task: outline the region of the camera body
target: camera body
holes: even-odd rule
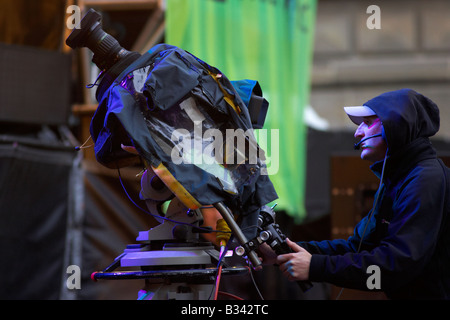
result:
[[[73,48],[87,46],[94,54],[93,61],[102,71],[96,95],[99,104],[90,126],[91,137],[95,143],[94,151],[97,161],[108,168],[118,168],[144,162],[146,167],[151,168],[171,190],[188,208],[195,210],[202,206],[222,202],[237,216],[241,216],[247,226],[256,225],[259,207],[276,199],[277,195],[266,172],[264,151],[258,146],[253,131],[254,126],[262,127],[262,123],[257,123],[251,120],[265,117],[251,117],[252,106],[265,104],[265,108],[257,110],[267,110],[268,104],[262,97],[262,90],[257,82],[249,80],[231,81],[219,70],[180,48],[166,44],[158,44],[143,54],[127,51],[101,29],[99,14],[91,8],[82,20],[80,29],[75,29],[65,42]],[[227,132],[236,133],[235,139],[243,139],[241,146],[227,141]],[[135,155],[123,150],[122,145],[135,147],[139,154]],[[242,88],[246,88],[246,104],[241,97]],[[205,136],[213,131],[216,143],[211,144],[212,138]],[[214,147],[214,156],[207,151]],[[190,138],[190,144],[183,143]],[[239,161],[238,154],[243,156]]]
[[[267,174],[264,151],[258,146],[252,129],[262,128],[268,106],[258,82],[250,80],[231,81],[219,70],[180,48],[166,44],[158,44],[144,54],[127,51],[111,36],[102,30],[100,15],[91,8],[82,20],[80,29],[75,29],[65,42],[73,49],[87,47],[94,53],[93,61],[101,71],[96,97],[99,104],[91,123],[90,130],[97,162],[109,168],[114,169],[137,164],[144,164],[148,172],[155,174],[179,202],[173,215],[182,221],[185,214],[212,205],[219,211],[255,268],[260,262],[256,254],[257,245],[246,239],[259,239],[263,236],[277,253],[286,253],[289,249],[284,241],[285,237],[274,222],[273,210],[265,205],[277,199],[277,194]],[[119,262],[128,261],[125,256],[138,256],[146,261],[153,260],[155,253],[149,252],[147,244],[130,250],[105,270],[113,270]],[[157,236],[154,229],[139,236],[146,242],[150,242]],[[166,238],[168,224],[159,227],[157,238]],[[133,273],[133,276],[155,277],[154,273]],[[123,145],[136,149],[137,155],[124,150]],[[201,259],[210,256],[210,248],[206,256],[200,246]],[[231,131],[237,135],[228,140],[226,134]],[[212,144],[215,154],[206,152]],[[97,273],[96,278],[104,277],[106,273]],[[241,145],[234,145],[235,140],[241,141]],[[264,233],[256,234],[263,229]]]

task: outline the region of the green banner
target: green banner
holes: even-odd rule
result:
[[[166,43],[185,49],[220,70],[231,80],[251,79],[259,81],[265,97],[270,104],[264,128],[255,132],[260,144],[266,151],[268,172],[279,196],[277,210],[284,210],[299,222],[306,216],[304,202],[306,174],[306,127],[303,120],[303,108],[309,103],[310,87],[310,71],[312,62],[313,42],[317,0],[166,0]]]

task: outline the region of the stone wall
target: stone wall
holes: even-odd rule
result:
[[[450,93],[450,0],[398,0],[394,1],[382,0],[375,1],[355,0],[319,0],[315,38],[315,48],[312,81],[311,106],[320,117],[328,122],[329,130],[354,130],[354,126],[343,112],[342,107],[348,105],[358,105],[385,91],[408,87],[425,94],[438,104],[441,112],[441,129],[437,137],[446,140],[450,139],[450,108],[448,104]],[[367,20],[373,17],[374,11],[366,12],[369,5],[377,5],[380,9],[379,29],[370,29],[367,24]]]

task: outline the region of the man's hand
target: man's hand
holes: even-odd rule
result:
[[[309,270],[311,258],[311,254],[307,251],[295,243],[286,238],[286,241],[289,246],[294,252],[292,253],[284,254],[277,257],[276,261],[279,265],[279,267],[283,274],[291,281],[308,280],[309,276]]]

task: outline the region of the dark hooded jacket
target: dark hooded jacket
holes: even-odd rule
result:
[[[380,187],[375,196],[374,207],[355,227],[354,234],[346,240],[339,240],[299,243],[312,254],[310,269],[310,280],[314,282],[327,282],[344,287],[362,290],[370,290],[367,284],[374,271],[369,266],[376,266],[380,272],[380,289],[391,299],[450,299],[450,237],[448,216],[449,212],[449,171],[438,157],[429,140],[439,129],[439,111],[436,105],[428,98],[410,89],[403,89],[385,93],[370,100],[364,104],[373,110],[383,123],[383,136],[387,143],[388,149],[385,160],[372,164],[371,169],[381,180]]]

